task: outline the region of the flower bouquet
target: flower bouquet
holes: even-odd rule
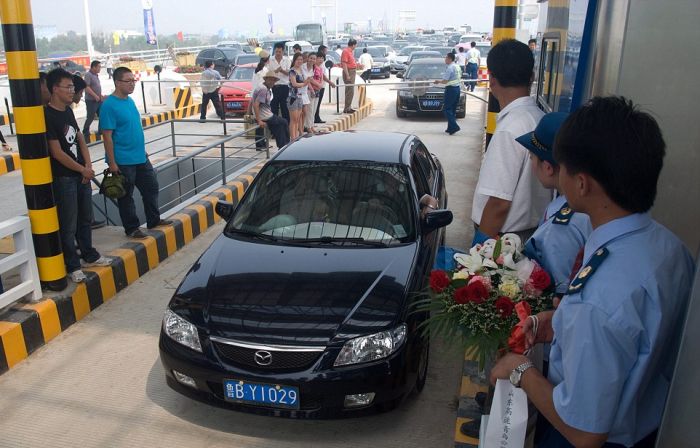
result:
[[[414,303],[415,312],[429,312],[430,316],[421,324],[424,332],[443,337],[446,341],[460,344],[468,354],[477,358],[481,370],[484,366],[486,359],[502,351],[519,344],[521,352],[524,336],[519,330],[522,322],[529,315],[551,308],[554,291],[550,276],[534,261],[522,255],[522,242],[516,234],[506,234],[498,239],[491,239],[470,249],[469,254],[454,254],[457,268],[453,271],[433,270],[430,277],[430,297],[421,299]]]

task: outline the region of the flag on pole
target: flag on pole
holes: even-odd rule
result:
[[[182,41],[184,41],[184,35],[182,31],[179,31],[177,34],[177,40]]]
[[[271,9],[267,9],[268,20],[269,26],[269,31],[272,35],[273,31],[273,20],[272,11]]]
[[[120,36],[118,32],[113,32],[113,42],[115,46],[119,46],[120,44]]]
[[[152,8],[143,10],[144,16],[144,30],[146,38],[146,42],[150,45],[156,45],[157,43],[156,33],[154,21],[153,10]]]

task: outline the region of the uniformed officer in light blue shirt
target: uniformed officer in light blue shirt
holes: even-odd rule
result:
[[[590,219],[587,215],[574,212],[570,207],[564,194],[559,194],[548,206],[541,222],[534,234],[525,243],[525,253],[528,257],[537,261],[552,277],[557,295],[562,295],[567,291],[572,268],[578,253],[582,248],[591,231]],[[515,139],[530,151],[531,165],[534,173],[545,188],[560,191],[558,180],[559,168],[553,157],[553,147],[556,134],[568,114],[560,112],[555,112],[544,115],[535,130]]]
[[[491,380],[508,378],[517,387],[522,387],[549,425],[537,447],[603,446],[608,447],[653,447],[671,380],[694,269],[692,258],[682,242],[666,228],[651,219],[648,213],[654,202],[658,178],[663,162],[665,144],[657,123],[649,114],[637,110],[630,101],[620,97],[598,97],[571,114],[559,130],[555,144],[555,159],[560,165],[559,183],[572,209],[589,215],[593,229],[585,245],[583,263],[557,310],[538,314],[539,324],[537,335],[529,338],[529,344],[552,341],[548,378],[544,377],[525,356],[509,354],[500,359],[491,372]],[[523,329],[530,331],[532,324]]]

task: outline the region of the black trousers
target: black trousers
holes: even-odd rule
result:
[[[202,97],[202,103],[201,108],[200,119],[205,119],[206,117],[208,104],[210,100],[213,104],[217,114],[222,120],[224,117],[223,111],[219,99],[219,91],[218,89],[213,92],[208,93],[204,93]]]
[[[273,97],[270,106],[271,106],[271,110],[274,115],[279,115],[280,111],[283,118],[289,123],[290,118],[288,109],[287,104],[287,99],[289,95],[289,86],[285,85],[274,85],[272,89]]]
[[[276,141],[277,147],[281,149],[284,146],[289,143],[290,138],[289,129],[289,125],[288,121],[282,118],[277,115],[273,115],[272,117],[265,121],[265,124],[269,129],[271,133],[274,137]]]
[[[323,100],[325,91],[325,88],[321,88],[318,93],[318,101],[315,113],[315,116],[314,121],[317,123],[321,121],[320,114],[320,110],[321,104]]]

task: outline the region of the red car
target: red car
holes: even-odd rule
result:
[[[224,83],[218,92],[223,96],[223,105],[226,115],[241,115],[247,112],[252,94],[252,80],[257,64],[253,63],[238,65],[233,69],[228,78],[229,82]]]

